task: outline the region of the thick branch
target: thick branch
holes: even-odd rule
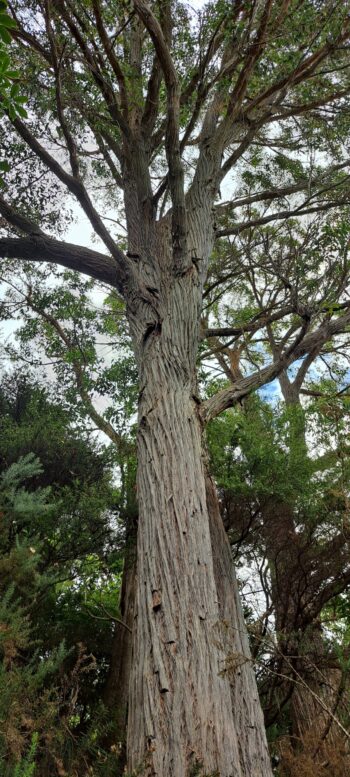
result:
[[[17,118],[12,122],[15,128],[23,139],[50,171],[55,174],[60,181],[66,185],[68,189],[76,198],[84,211],[97,234],[105,244],[118,264],[121,272],[127,272],[127,264],[124,254],[118,247],[105,227],[102,220],[94,207],[86,190],[81,181],[68,173],[64,169],[44,147],[39,142],[30,131],[26,124]]]
[[[302,338],[298,335],[294,345],[289,347],[281,356],[268,366],[238,381],[234,385],[219,392],[202,404],[202,417],[206,423],[262,386],[271,382],[285,369],[296,360],[323,345],[333,337],[346,329],[350,324],[350,310],[346,314],[323,324],[316,330]]]
[[[148,139],[150,150],[152,147],[152,141],[151,137],[158,118],[159,110],[159,101],[160,91],[163,75],[162,68],[157,53],[155,52],[153,60],[152,68],[148,83],[147,92],[144,105],[144,110],[142,118],[142,128],[145,138]],[[171,2],[161,3],[159,10],[160,14],[160,23],[166,45],[171,45],[172,28],[171,9]],[[166,125],[164,123],[164,130]]]
[[[315,350],[311,350],[305,357],[301,365],[293,382],[293,386],[295,391],[299,392],[301,388],[302,384],[311,365],[317,357],[319,350],[317,347]]]
[[[118,289],[121,294],[124,286],[118,273],[118,269],[113,259],[99,252],[80,246],[56,240],[40,233],[21,238],[0,238],[0,258],[12,258],[27,261],[55,263],[74,271],[81,272],[95,279]]]
[[[150,7],[144,0],[134,0],[134,6],[139,16],[149,33],[155,48],[163,73],[167,91],[167,117],[166,140],[166,152],[169,171],[168,181],[172,199],[172,228],[173,250],[176,270],[183,270],[186,253],[187,243],[186,212],[183,169],[181,159],[179,135],[180,90],[175,66],[161,27]]]

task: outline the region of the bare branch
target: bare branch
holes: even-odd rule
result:
[[[118,273],[118,267],[111,257],[85,247],[56,240],[40,232],[21,238],[0,238],[0,257],[18,259],[33,262],[46,262],[60,265],[77,272],[82,272],[97,280],[108,284],[117,289],[121,294],[123,290],[123,283]]]
[[[294,209],[275,212],[266,216],[258,217],[249,221],[239,223],[228,228],[220,230],[216,230],[215,235],[216,239],[232,235],[238,235],[243,231],[251,228],[264,225],[273,221],[286,220],[290,218],[301,217],[305,215],[309,215],[316,213],[323,212],[342,205],[348,205],[350,201],[350,196],[336,200],[330,201],[307,208],[302,205],[300,205]]]
[[[350,324],[350,310],[343,315],[324,323],[312,333],[302,337],[303,328],[297,337],[295,343],[291,346],[277,359],[273,363],[238,381],[233,386],[219,392],[202,404],[202,418],[207,422],[238,402],[260,387],[269,383],[273,380],[292,363],[309,352],[321,347],[334,336],[344,331]]]

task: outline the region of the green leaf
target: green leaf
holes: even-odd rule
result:
[[[3,53],[1,54],[0,63],[0,71],[3,72],[7,71],[8,66],[9,68],[10,62],[10,58],[7,54]]]
[[[1,26],[0,27],[0,37],[6,44],[10,44],[12,41],[11,35],[8,33],[7,29]]]
[[[20,116],[23,118],[27,118],[28,116],[27,112],[21,105],[17,105],[17,102],[15,108],[15,109],[19,116]]]
[[[8,14],[4,13],[0,13],[0,26],[8,28],[13,29],[17,27],[16,23]]]

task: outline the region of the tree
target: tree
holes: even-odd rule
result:
[[[260,707],[227,544],[212,483],[208,478],[202,438],[205,423],[347,326],[350,315],[347,306],[319,320],[294,303],[283,315],[296,317],[293,340],[270,364],[201,402],[198,396],[196,367],[203,288],[214,241],[260,223],[262,217],[235,224],[233,202],[225,208],[216,204],[221,184],[250,148],[280,143],[285,149],[294,122],[325,143],[346,167],[338,134],[346,128],[348,22],[346,5],[264,1],[209,4],[195,19],[185,6],[134,0],[133,5],[58,1],[53,4],[32,2],[33,17],[20,1],[13,5],[18,51],[31,76],[28,123],[10,116],[5,144],[38,168],[37,179],[49,173],[79,204],[106,252],[69,244],[48,233],[51,214],[36,182],[26,191],[16,192],[17,170],[8,173],[6,198],[1,198],[0,211],[10,232],[0,239],[0,255],[10,259],[58,263],[109,284],[123,297],[138,371],[139,389],[138,453],[138,581],[128,728],[128,761],[129,769],[181,777],[197,769],[225,776],[271,775]],[[334,181],[335,164],[316,178],[323,186],[315,204],[310,202],[313,176],[287,166],[287,176],[277,190],[257,194],[280,204],[274,219],[288,218],[295,209],[301,215],[346,202],[345,181]],[[92,175],[105,180],[106,201],[115,209],[119,204],[117,190],[122,191],[127,237],[127,247],[99,213],[99,197],[93,198]],[[238,672],[226,672],[225,656],[233,652],[244,657]],[[296,208],[281,209],[281,197],[307,192]],[[231,623],[225,638],[222,624]]]
[[[135,480],[135,444],[132,419],[137,411],[137,388],[129,343],[117,316],[121,304],[112,294],[101,309],[90,297],[92,284],[71,271],[56,275],[54,289],[52,285],[52,275],[27,267],[22,279],[18,274],[15,284],[7,275],[1,277],[8,288],[1,307],[4,319],[16,316],[21,325],[16,331],[17,348],[11,345],[5,349],[7,357],[23,368],[40,369],[43,361],[51,366],[58,379],[50,392],[60,401],[59,416],[64,405],[67,417],[82,429],[84,435],[98,429],[112,445],[109,456],[117,468],[117,476],[121,484],[118,499],[118,520],[123,530],[120,551],[124,561],[119,605],[120,619],[115,621],[110,651],[108,674],[102,693],[102,702],[108,710],[108,727],[100,742],[100,749],[117,752],[121,771],[124,764],[127,704],[131,659],[131,643],[135,604],[137,511]],[[45,406],[40,405],[39,412],[30,404],[26,413],[33,432],[35,449],[47,461],[47,441],[48,423],[44,424]],[[98,346],[110,346],[109,338],[112,334],[117,350],[112,363],[106,366],[97,351]],[[36,422],[37,416],[40,428],[45,425],[44,446],[38,449]],[[52,446],[67,464],[72,457],[71,447],[65,445],[65,455],[59,453],[53,435]],[[70,466],[76,469],[78,454],[80,466],[84,466],[84,457],[74,444],[74,456]],[[106,406],[104,413],[98,408],[97,395]],[[79,521],[74,534],[85,533]],[[87,545],[94,552],[95,548],[88,538]],[[106,618],[103,610],[99,617]],[[96,643],[93,650],[96,655]]]
[[[36,745],[29,761],[37,776],[56,775],[93,768],[96,775],[118,773],[119,752],[103,746],[111,727],[111,712],[102,704],[109,682],[108,673],[114,624],[123,622],[117,605],[122,563],[123,529],[121,523],[118,490],[110,486],[110,453],[101,451],[76,426],[72,428],[67,411],[42,388],[22,373],[20,377],[14,375],[3,379],[0,388],[1,554],[1,665],[0,669],[1,699],[0,750],[1,772],[10,776],[24,773],[33,737]],[[43,462],[43,467],[35,454],[39,454]]]
[[[323,775],[325,762],[336,773],[346,773],[348,759],[348,704],[349,672],[346,641],[342,636],[341,618],[337,603],[349,589],[348,542],[345,493],[342,484],[348,465],[347,447],[341,430],[336,454],[332,448],[334,428],[332,416],[341,410],[340,399],[327,399],[327,419],[323,414],[325,400],[318,400],[305,409],[285,407],[280,403],[272,407],[260,400],[249,401],[244,408],[217,420],[210,432],[210,447],[220,491],[223,516],[237,563],[243,566],[243,577],[247,579],[247,569],[253,569],[246,585],[246,599],[254,657],[258,664],[259,686],[267,727],[275,749],[282,749],[281,774],[297,774],[304,762],[317,775]],[[325,447],[321,456],[317,457],[289,436],[290,426],[299,427],[303,411],[308,435]],[[260,596],[249,594],[249,586],[255,594],[260,591]],[[343,406],[344,424],[348,421]]]
[[[0,116],[7,110],[14,117],[18,115],[23,117],[27,116],[23,103],[25,103],[25,98],[19,94],[19,86],[17,82],[19,79],[19,72],[13,66],[11,62],[11,58],[8,51],[8,47],[12,40],[10,33],[16,26],[13,19],[7,12],[7,4],[6,0],[1,0],[0,5]],[[0,161],[0,162],[0,172],[9,170],[7,160]],[[0,175],[0,183],[3,181]]]
[[[344,436],[347,425],[349,339],[346,331],[335,342],[318,346],[290,370],[282,371],[278,379],[286,408],[280,403],[274,407],[252,401],[244,401],[240,412],[219,420],[210,435],[214,467],[221,489],[225,524],[233,543],[238,543],[238,557],[257,559],[259,583],[266,599],[264,616],[254,624],[255,655],[263,659],[266,671],[259,674],[266,723],[289,732],[292,748],[281,765],[282,774],[298,774],[302,766],[323,775],[325,762],[337,774],[347,771],[348,742],[346,709],[348,678],[346,653],[337,639],[331,644],[323,625],[338,595],[348,589],[349,584],[346,482],[347,452]],[[279,229],[279,235],[264,227],[259,229],[262,249],[256,246],[256,235],[246,240],[243,259],[248,269],[237,278],[234,293],[243,295],[239,306],[234,298],[236,326],[227,331],[217,322],[218,331],[231,336],[228,345],[212,331],[210,346],[225,377],[233,384],[243,373],[246,361],[264,364],[266,348],[277,354],[293,332],[293,321],[289,330],[280,323],[281,309],[293,299],[314,315],[331,303],[340,306],[346,297],[348,284],[347,229],[340,212],[335,219],[319,219],[317,224]],[[251,318],[252,305],[256,306],[255,318],[239,320],[247,310]],[[320,247],[326,249],[327,261],[320,265]],[[230,305],[230,293],[226,292],[225,305]],[[283,252],[286,257],[281,273]],[[216,319],[223,313],[216,310]],[[336,453],[332,448],[337,439]]]

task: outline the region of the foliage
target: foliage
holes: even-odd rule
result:
[[[112,626],[120,585],[121,553],[116,542],[111,548],[112,521],[111,514],[117,495],[111,485],[106,456],[69,426],[67,411],[50,400],[45,391],[24,378],[13,377],[3,381],[0,392],[1,415],[0,455],[1,467],[1,579],[0,646],[2,661],[0,684],[1,754],[1,772],[7,777],[49,774],[61,777],[92,762],[98,775],[111,760],[110,768],[115,770],[117,761],[116,753],[105,754],[98,742],[108,727],[106,712],[101,705],[100,692],[106,679],[109,663]],[[44,466],[40,462],[35,453],[40,453]],[[78,744],[72,753],[72,740]]]
[[[27,118],[27,113],[23,105],[27,99],[19,94],[20,90],[19,83],[21,77],[19,70],[14,68],[8,50],[8,46],[12,43],[11,30],[16,29],[16,24],[13,18],[7,12],[7,4],[6,0],[1,0],[0,5],[0,115],[4,112],[9,114],[12,119],[18,115]],[[7,162],[0,162],[0,171],[7,171],[8,167]]]
[[[38,741],[38,736],[36,731],[32,736],[30,747],[28,752],[22,760],[16,766],[14,772],[14,777],[32,777],[35,771],[35,758]]]
[[[259,683],[272,751],[278,750],[280,757],[279,775],[324,774],[323,762],[331,763],[334,774],[345,774],[348,767],[346,751],[347,743],[340,726],[348,730],[349,669],[347,604],[350,581],[349,554],[349,513],[348,490],[350,460],[348,441],[349,416],[347,398],[344,394],[326,394],[327,381],[323,381],[314,389],[316,396],[304,404],[288,405],[281,401],[271,404],[258,397],[248,399],[242,408],[229,412],[212,422],[208,429],[208,441],[212,467],[219,485],[224,522],[245,583],[244,599],[254,657],[258,664]],[[293,701],[301,692],[299,683],[304,683],[304,733],[300,734]],[[309,698],[306,691],[310,685],[314,697],[312,712],[308,712]],[[316,725],[316,715],[323,715],[322,724]],[[306,723],[309,714],[314,724],[309,729]],[[297,733],[299,741],[298,747],[293,744]],[[341,724],[333,723],[332,713]],[[328,719],[322,704],[330,711]]]

